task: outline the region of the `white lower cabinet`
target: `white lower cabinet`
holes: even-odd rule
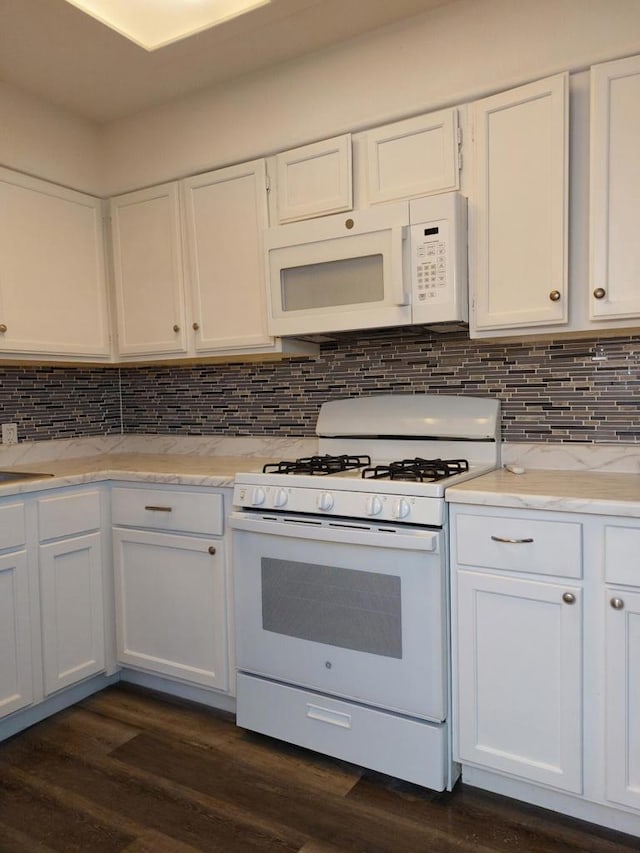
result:
[[[582,699],[582,622],[581,589],[573,585],[538,582],[471,571],[459,571],[458,576],[458,645],[459,759],[579,794],[582,784],[582,742],[581,721]]]
[[[101,536],[100,531],[40,545],[40,579],[42,614],[44,688],[47,695],[100,672],[105,668],[105,638],[101,549]]]
[[[114,526],[113,535],[116,602],[116,636],[118,661],[124,666],[223,691],[229,688],[226,569],[224,542],[222,538],[223,496],[157,488],[152,490],[123,487],[113,489],[112,501]],[[189,511],[197,506],[200,497],[211,510],[207,515]],[[147,524],[147,529],[132,529],[121,525],[128,524],[132,526]]]
[[[31,629],[31,613],[26,550],[22,549],[0,556],[0,718],[12,713],[29,705],[33,699],[32,676]]]
[[[43,656],[44,692],[46,696],[103,671],[106,665],[105,641],[104,569],[102,556],[101,511],[101,491],[95,488],[81,488],[51,493],[37,499],[39,547],[38,555]]]
[[[609,587],[607,591],[606,641],[606,794],[608,799],[640,810],[640,590],[633,592],[623,588]]]

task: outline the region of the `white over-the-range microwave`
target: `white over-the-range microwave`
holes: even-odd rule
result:
[[[415,324],[466,323],[468,319],[467,270],[467,200],[458,193],[452,192],[266,229],[265,236],[267,270],[269,333],[277,336],[310,335],[342,331]]]

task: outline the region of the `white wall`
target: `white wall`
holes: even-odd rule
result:
[[[97,125],[69,114],[4,82],[0,82],[0,164],[7,167],[82,191],[98,195],[102,193],[103,185],[100,132]]]
[[[105,183],[110,194],[253,158],[322,138],[464,101],[560,71],[586,68],[591,64],[640,51],[640,2],[636,0],[460,0],[327,50],[115,122],[104,128]]]

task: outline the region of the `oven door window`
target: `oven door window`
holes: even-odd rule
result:
[[[264,630],[345,649],[402,659],[402,623],[401,582],[399,576],[265,557],[261,561],[262,605],[262,626]]]

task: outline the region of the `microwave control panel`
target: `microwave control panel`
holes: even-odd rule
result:
[[[448,268],[451,262],[448,256],[448,223],[445,219],[437,222],[423,223],[411,227],[411,244],[412,256],[411,260],[412,278],[413,304],[447,301]]]

